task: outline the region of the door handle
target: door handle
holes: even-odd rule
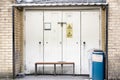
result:
[[[86,43],[84,40],[83,44],[85,45]]]
[[[41,41],[38,43],[41,44]]]
[[[86,42],[84,40],[83,44],[84,48],[86,46]]]
[[[59,43],[62,44],[61,40]]]

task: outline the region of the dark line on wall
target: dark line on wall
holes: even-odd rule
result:
[[[82,42],[82,11],[80,11],[80,75],[82,71],[81,72],[82,68],[82,62],[81,59],[82,61],[81,57],[82,49],[81,50],[82,46],[81,48]]]
[[[106,73],[106,80],[108,80],[108,4],[106,7],[106,71],[105,69]]]
[[[45,24],[44,26],[45,18],[44,20],[45,10],[43,10],[43,63],[45,60],[45,56],[44,58],[45,54],[45,43],[44,34],[45,36],[44,28]],[[43,75],[44,73],[44,63],[43,65]]]
[[[12,8],[12,51],[13,49],[12,53],[13,63],[13,80],[15,77],[15,34],[14,29],[15,31],[14,25],[15,27],[14,23],[14,19],[15,21],[14,16],[14,5]]]
[[[63,32],[63,26],[65,25],[61,24],[60,23],[61,31],[61,39],[62,43],[61,47],[61,51],[62,55],[61,53],[62,58],[61,56],[61,61],[63,61],[63,56],[64,58],[63,53],[64,51],[63,48],[64,50],[63,46],[64,48],[63,43],[64,43],[63,36],[64,38],[63,34],[64,30]],[[62,12],[61,19],[62,23],[63,21],[63,10],[60,12]],[[62,69],[62,71],[63,71],[63,70]]]

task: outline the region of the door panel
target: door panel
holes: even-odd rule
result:
[[[99,45],[100,47],[99,40],[100,40],[99,37],[100,33],[99,35],[100,32],[99,29],[100,31],[99,26],[99,21],[100,23],[99,16],[99,11],[82,11],[81,14],[81,35],[82,33],[81,40],[81,45],[82,43],[81,48],[81,71],[82,69],[81,74],[89,74],[89,59],[90,55],[89,51],[92,49],[100,49]]]
[[[44,12],[44,62],[56,62],[61,61],[61,25],[57,23],[62,21],[60,20],[62,19],[61,16],[61,11],[46,11]],[[45,66],[45,73],[48,74],[46,73],[50,74],[48,73],[53,73],[53,69],[54,69],[52,64],[52,66],[48,65],[48,66],[49,67]],[[47,22],[50,27],[51,25],[51,29],[47,30],[48,29],[45,29],[47,27],[46,23],[47,25]]]
[[[37,62],[56,62],[60,61],[73,62],[75,63],[75,74],[89,74],[89,64],[88,60],[89,56],[90,55],[89,50],[95,48],[100,49],[99,45],[99,40],[100,34],[99,36],[100,31],[99,26],[99,11],[55,11],[38,11],[32,10],[34,11],[26,11],[25,33],[26,35],[25,40],[26,38],[26,45],[25,49],[26,55],[25,56],[26,64],[26,73],[30,74],[34,73],[34,63]],[[44,73],[49,74],[53,74],[54,70],[53,65],[49,65],[44,67],[45,70]],[[72,74],[72,66],[70,65],[65,65],[63,71],[66,74]],[[61,69],[57,66],[57,73],[61,73]],[[64,24],[62,25],[59,23],[63,22]],[[40,68],[41,73],[42,72],[42,68]],[[44,17],[43,15],[44,12]]]
[[[26,41],[26,45],[25,49],[26,47],[25,51],[26,53],[25,57],[26,56],[25,58],[26,62],[25,67],[26,65],[26,71],[25,69],[26,74],[30,74],[34,73],[34,71],[35,67],[34,69],[35,62],[43,61],[43,44],[42,46],[43,40],[43,12],[41,11],[26,11],[25,15],[26,14],[25,30],[26,38],[25,36]],[[38,43],[40,42],[41,44]]]
[[[63,54],[62,58],[63,56],[63,61],[70,62],[74,62],[75,64],[75,74],[80,74],[80,11],[64,11],[63,14],[63,22],[66,22],[66,24],[64,24],[63,29],[63,36],[62,34],[63,40]],[[68,67],[71,65],[68,65],[68,66],[64,68],[64,73],[68,74],[72,74],[72,67]]]

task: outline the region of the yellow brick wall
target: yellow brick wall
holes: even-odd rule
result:
[[[107,0],[108,4],[109,2],[109,6],[108,21],[108,78],[111,80],[111,79],[114,80],[120,80],[120,0]]]
[[[8,77],[12,75],[12,8],[13,0],[0,0],[0,77]]]
[[[101,29],[102,35],[102,49],[105,53],[106,51],[106,9],[104,8],[103,7],[101,12],[102,18],[101,16],[102,20],[101,24],[102,22],[101,26],[102,24],[102,31]]]
[[[20,73],[22,71],[23,67],[23,11],[16,8],[14,8],[15,12],[14,18],[15,28],[15,74]]]

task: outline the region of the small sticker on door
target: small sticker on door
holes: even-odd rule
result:
[[[44,23],[44,30],[51,30],[51,23],[49,21],[48,23]]]
[[[72,28],[72,24],[67,24],[66,33],[67,38],[72,38],[73,34]]]

